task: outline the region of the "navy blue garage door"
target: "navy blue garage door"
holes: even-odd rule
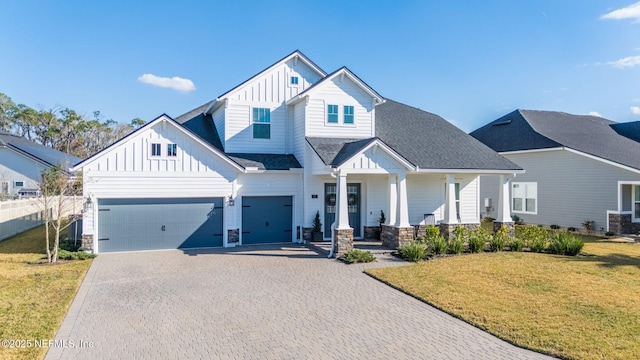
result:
[[[273,196],[271,197],[242,197],[242,240],[243,244],[256,244],[267,243],[292,242],[292,196]]]
[[[98,252],[143,250],[188,248],[207,247],[223,247],[223,198],[176,198],[174,199],[103,199],[98,201]]]

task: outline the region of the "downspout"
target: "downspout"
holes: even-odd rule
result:
[[[300,174],[301,191],[301,195],[298,197],[302,199],[302,201],[301,202],[299,198],[297,203],[302,203],[303,209],[298,210],[300,213],[301,211],[304,216],[304,203],[305,195],[304,188],[305,190],[304,183],[304,169]],[[304,228],[303,223],[304,225],[304,220],[302,220],[300,228],[299,228],[301,233],[298,234],[300,235],[300,239],[296,242],[300,244],[304,243],[304,238],[303,240],[304,234]]]
[[[335,218],[334,221],[331,225],[330,227],[331,231],[331,246],[328,258],[332,258],[334,257],[335,239]],[[331,169],[333,170],[330,172],[331,178],[332,176],[335,180],[337,177],[334,172],[335,169]]]

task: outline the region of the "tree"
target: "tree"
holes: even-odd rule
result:
[[[41,181],[39,184],[39,188],[41,195],[40,199],[44,209],[46,248],[47,259],[49,263],[56,263],[58,259],[59,240],[61,231],[67,228],[70,224],[62,225],[63,214],[67,213],[73,205],[73,201],[72,196],[81,193],[81,178],[76,178],[66,170],[62,165],[58,165],[43,170],[41,174]],[[55,233],[53,247],[50,243],[49,236],[51,226]],[[53,249],[53,254],[50,250]]]
[[[5,131],[9,131],[11,128],[12,119],[15,108],[15,104],[10,97],[0,92],[0,130]]]

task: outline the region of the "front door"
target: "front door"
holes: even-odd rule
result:
[[[351,183],[347,185],[348,214],[350,227],[354,228],[354,237],[361,237],[361,205],[360,196],[361,192],[359,183]],[[336,183],[325,183],[325,206],[324,237],[331,238],[331,226],[335,220],[336,208],[337,204],[336,203]]]

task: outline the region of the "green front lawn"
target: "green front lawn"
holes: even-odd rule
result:
[[[397,288],[506,340],[527,348],[557,356],[579,359],[640,359],[640,245],[602,242],[591,242],[586,244],[581,255],[574,257],[519,252],[485,253],[442,258],[405,267],[370,269],[367,273]]]
[[[44,226],[39,227],[0,242],[0,340],[12,339],[16,340],[53,339],[91,263],[91,260],[66,262],[57,265],[37,264],[45,256]],[[0,359],[42,359],[46,353],[46,349],[39,348],[21,349],[0,348]]]

